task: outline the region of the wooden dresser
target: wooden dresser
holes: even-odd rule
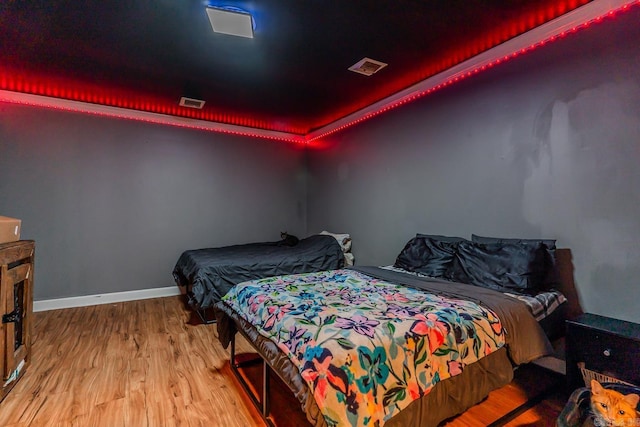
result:
[[[0,333],[0,371],[2,375],[2,389],[0,393],[0,401],[7,395],[24,373],[30,361],[32,306],[35,242],[30,240],[23,240],[14,242],[0,244],[0,314],[2,318]]]

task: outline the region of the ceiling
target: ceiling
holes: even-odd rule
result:
[[[0,6],[0,90],[89,103],[228,125],[300,136],[319,132],[407,89],[555,19],[589,6],[590,0],[402,0],[384,1],[362,0],[273,0],[220,2],[196,0],[47,0],[4,0]],[[214,33],[205,11],[208,6],[236,6],[251,13],[255,21],[255,37],[251,39]],[[365,57],[384,62],[387,66],[371,77],[352,72],[348,68]],[[202,111],[178,106],[181,96],[205,100]]]

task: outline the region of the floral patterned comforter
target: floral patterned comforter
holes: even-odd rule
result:
[[[312,391],[317,404],[329,426],[379,426],[413,401],[428,393],[436,383],[462,372],[466,366],[505,345],[504,330],[495,313],[470,301],[445,297],[377,279],[353,270],[335,270],[322,272],[274,277],[238,284],[222,300],[256,327],[261,334],[275,342],[297,367]]]

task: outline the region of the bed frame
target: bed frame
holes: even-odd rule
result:
[[[271,388],[270,373],[272,368],[268,363],[265,358],[260,355],[255,347],[256,352],[254,357],[239,359],[236,354],[235,334],[230,345],[230,366],[232,371],[266,424],[272,427],[276,427],[269,417],[270,409],[270,396]],[[262,400],[254,393],[245,378],[240,371],[240,368],[258,364],[262,364]],[[246,335],[242,333],[249,343],[250,341]]]
[[[253,343],[252,339],[236,324],[237,329],[252,347],[255,353],[248,354],[244,353],[240,354],[236,353],[236,334],[233,335],[230,345],[230,358],[229,362],[231,370],[265,423],[271,427],[277,427],[270,417],[270,413],[271,409],[270,404],[272,371],[279,376],[278,371],[273,368]],[[498,427],[504,425],[524,412],[540,403],[547,398],[553,393],[565,386],[565,377],[554,372],[556,379],[541,391],[488,425],[488,427]],[[241,371],[243,367],[262,365],[262,387],[260,395],[256,394],[246,378]],[[286,382],[285,378],[279,377],[282,381]]]

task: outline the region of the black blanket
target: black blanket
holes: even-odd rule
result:
[[[286,245],[282,242],[264,242],[213,248],[190,250],[183,252],[174,267],[173,274],[177,284],[186,288],[189,306],[196,310],[206,309],[217,302],[234,286],[240,282],[274,276],[338,269],[344,267],[344,256],[341,246],[334,237],[326,235],[314,235],[303,239],[293,246]]]

